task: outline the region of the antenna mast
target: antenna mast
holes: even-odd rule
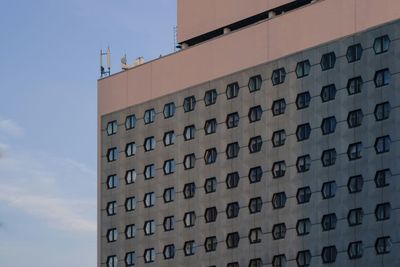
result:
[[[110,48],[108,45],[107,52],[103,52],[102,48],[100,51],[100,70],[101,78],[108,76],[110,76],[111,72],[111,55]],[[107,71],[103,65],[103,57],[106,56],[107,69]]]

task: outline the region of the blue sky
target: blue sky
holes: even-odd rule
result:
[[[99,75],[99,49],[111,45],[113,72],[119,71],[119,60],[126,51],[129,63],[141,55],[147,60],[173,52],[173,27],[176,23],[176,0],[123,0],[115,1],[93,0],[14,0],[2,2],[0,12],[0,267],[38,266],[44,267],[57,266],[96,266],[96,127],[97,79]]]

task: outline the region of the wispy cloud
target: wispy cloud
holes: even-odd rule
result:
[[[96,230],[96,199],[95,195],[96,185],[96,172],[84,164],[69,158],[58,158],[52,155],[47,155],[42,152],[31,153],[28,151],[20,151],[11,149],[7,150],[7,145],[0,144],[0,203],[4,204],[25,214],[40,219],[50,227],[65,231],[81,233],[86,232],[94,233]],[[1,157],[7,151],[7,158]]]
[[[24,135],[24,131],[22,127],[20,127],[17,123],[12,120],[6,119],[0,119],[0,134],[9,136],[14,137],[20,137]]]
[[[8,146],[4,144],[0,143],[0,159],[4,157],[5,157],[7,150]]]
[[[23,212],[45,220],[50,225],[55,228],[66,231],[91,232],[96,232],[96,222],[92,219],[87,218],[88,216],[84,214],[90,211],[93,207],[95,210],[95,205],[82,201],[64,199],[52,196],[44,196],[30,192],[22,188],[4,185],[0,185],[0,202],[6,203],[8,205]]]

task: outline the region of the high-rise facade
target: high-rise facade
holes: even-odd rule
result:
[[[258,1],[254,0],[178,0],[178,39],[182,46],[181,51],[99,80],[99,125],[98,228],[99,266],[197,266],[201,267],[318,266],[400,266],[400,197],[400,89],[400,3],[395,0]]]

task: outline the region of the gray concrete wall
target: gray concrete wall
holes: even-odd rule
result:
[[[224,266],[228,263],[236,261],[247,267],[251,258],[261,258],[264,266],[272,266],[273,255],[286,254],[287,266],[297,266],[296,259],[298,251],[309,249],[312,255],[311,266],[323,265],[321,257],[322,247],[335,245],[338,251],[336,262],[330,266],[400,266],[400,233],[397,227],[400,222],[399,190],[400,160],[400,93],[399,89],[400,55],[400,21],[326,44],[258,66],[163,97],[103,116],[101,130],[101,213],[101,262],[104,267],[109,255],[118,255],[119,266],[124,266],[125,252],[136,251],[136,266]],[[373,116],[375,105],[389,100],[392,108],[389,119],[377,122]],[[388,33],[391,40],[389,51],[376,56],[372,47],[375,38]],[[376,170],[390,168],[392,175],[389,187],[377,188],[374,182]],[[376,205],[385,202],[391,202],[391,219],[377,223],[374,212]],[[375,253],[376,238],[389,235],[393,244],[390,253],[382,256]],[[392,75],[390,85],[376,88],[373,80],[375,72],[388,67]],[[392,142],[390,152],[377,155],[374,148],[375,138],[389,134]],[[362,225],[349,227],[347,220],[348,210],[363,207],[365,216]],[[361,43],[364,49],[361,60],[353,63],[347,63],[346,52],[349,45]],[[350,242],[363,240],[364,256],[356,260],[349,260],[347,249]],[[361,108],[364,115],[361,127],[349,129],[346,119],[349,112]],[[347,186],[348,178],[355,175],[363,175],[364,183],[361,193],[349,194]],[[361,93],[349,96],[346,88],[347,80],[360,75],[364,81]],[[335,147],[338,154],[335,166],[323,167],[321,161],[322,151]],[[337,91],[335,100],[323,103],[320,97],[321,87],[335,82]],[[332,51],[336,52],[336,67],[327,71],[321,71],[320,62],[322,55]],[[362,159],[349,161],[346,151],[350,143],[363,142]],[[324,182],[335,180],[338,187],[335,198],[323,199],[320,191]],[[321,226],[322,216],[329,213],[336,213],[338,220],[335,230],[324,232]],[[335,116],[337,121],[336,132],[324,136],[320,128],[323,118]],[[309,203],[298,205],[296,198],[297,189],[309,185],[313,193]],[[310,171],[298,174],[296,167],[297,157],[310,154],[312,160]],[[312,63],[309,76],[298,79],[295,72],[296,63],[308,59]],[[298,237],[295,224],[302,218],[310,218],[312,224],[310,234]],[[297,142],[296,127],[304,123],[310,123],[312,130],[309,140]],[[309,107],[298,111],[295,103],[298,93],[309,91],[312,97]],[[273,179],[271,171],[273,163],[285,159],[287,169],[284,177]],[[271,80],[273,69],[285,67],[287,75],[284,83],[273,87]],[[274,210],[271,202],[273,193],[286,192],[287,199],[285,208]],[[287,138],[284,146],[274,148],[271,141],[273,131],[285,129]],[[227,160],[225,153],[226,145],[237,140],[241,146],[238,158]],[[250,184],[247,176],[251,167],[262,166],[264,173],[261,182]],[[248,145],[250,137],[262,135],[263,145],[259,153],[249,154]],[[284,97],[287,105],[284,115],[273,116],[271,109],[273,101]],[[238,201],[241,207],[238,218],[227,219],[225,211],[227,203]],[[260,105],[264,110],[261,121],[250,123],[247,116],[250,107]],[[232,82],[238,82],[240,86],[239,97],[227,101],[225,94],[226,86]],[[248,239],[249,229],[261,226],[263,232],[262,243],[250,244]],[[285,239],[273,240],[271,232],[274,224],[285,223],[287,230]],[[238,171],[241,177],[237,188],[227,189],[225,182],[227,173]],[[238,248],[227,249],[225,241],[227,234],[238,231],[241,237]],[[237,111],[241,116],[238,128],[227,129],[225,122],[227,114]],[[247,86],[250,77],[259,74],[263,79],[261,90],[250,93]],[[248,207],[250,198],[263,197],[263,207],[260,213],[250,214]],[[205,237],[217,235],[218,244],[217,251],[206,253],[203,246]],[[216,146],[218,154],[216,163],[206,166],[203,158],[205,150]],[[203,101],[205,90],[216,89],[219,94],[215,105],[205,106]],[[195,111],[184,113],[182,106],[184,97],[195,95],[197,101]],[[216,193],[206,194],[204,190],[205,178],[216,176],[218,183]],[[195,182],[197,187],[194,199],[183,199],[183,187],[188,182]],[[216,222],[206,224],[204,218],[205,208],[217,206],[218,214]],[[165,176],[162,169],[165,160],[174,158],[177,163],[176,173]],[[157,114],[154,124],[143,125],[143,112],[150,108],[155,108]],[[216,118],[218,122],[216,134],[205,135],[204,126],[205,120]],[[185,170],[182,164],[185,154],[196,153],[195,169]],[[183,250],[184,242],[195,239],[197,246],[195,255],[185,257]],[[183,222],[184,213],[195,210],[197,219],[194,227],[186,228]],[[174,117],[165,120],[162,113],[167,102],[175,102],[177,109]],[[145,220],[154,219],[157,225],[155,235],[145,236],[143,229]],[[185,126],[195,124],[197,129],[195,139],[184,142],[183,133]],[[176,219],[175,231],[165,232],[162,225],[164,218],[173,214]],[[173,130],[177,133],[176,143],[165,148],[162,140],[165,132]],[[163,203],[163,191],[169,187],[176,187],[176,200],[170,203]],[[108,163],[105,157],[108,148],[117,146],[120,152],[117,162]],[[155,151],[145,152],[143,146],[144,138],[155,135],[157,142]],[[146,181],[143,176],[144,166],[155,163],[157,169],[155,178]],[[175,244],[176,250],[175,259],[165,260],[162,254],[164,245]],[[143,198],[147,192],[155,192],[157,197],[155,207],[144,208]],[[154,263],[144,264],[143,254],[146,248],[155,248],[157,255]],[[136,156],[126,158],[124,152],[125,144],[135,141],[138,146]],[[138,174],[135,184],[126,185],[124,179],[126,170],[135,168]],[[106,181],[109,174],[118,174],[120,184],[114,189],[107,189]],[[137,228],[136,238],[126,240],[124,234],[125,226],[134,223]],[[105,210],[107,202],[114,200],[118,203],[117,215],[108,217]],[[125,117],[136,113],[137,120],[136,129],[125,130]],[[137,199],[136,211],[125,213],[125,199],[132,196]],[[116,242],[108,243],[106,237],[107,230],[116,226],[120,234]],[[118,120],[118,132],[109,137],[105,131],[108,121]]]

